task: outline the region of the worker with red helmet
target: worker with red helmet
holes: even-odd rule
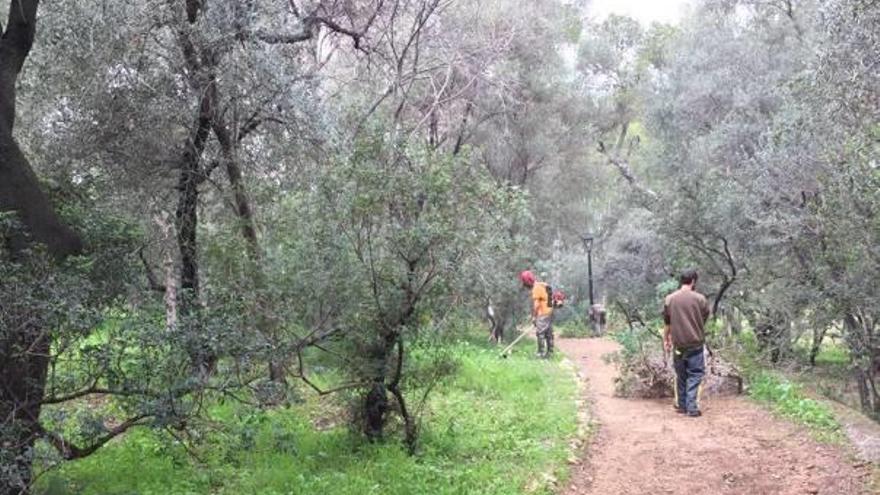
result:
[[[546,283],[538,281],[535,276],[531,271],[527,270],[520,273],[520,279],[524,288],[529,289],[531,294],[532,307],[531,314],[535,328],[538,345],[538,353],[539,357],[549,357],[553,351],[553,339],[552,322],[553,304],[551,291],[549,287]]]

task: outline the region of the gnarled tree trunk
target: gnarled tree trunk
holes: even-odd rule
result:
[[[880,391],[877,384],[877,377],[880,372],[880,349],[877,345],[876,324],[876,319],[860,310],[856,310],[847,315],[844,319],[844,324],[846,331],[846,339],[854,362],[855,376],[859,392],[861,407],[864,413],[880,420]]]
[[[205,375],[212,373],[216,362],[216,357],[213,351],[202,344],[198,329],[199,293],[200,295],[197,236],[199,185],[205,180],[201,159],[210,131],[210,124],[213,112],[213,102],[210,97],[211,91],[206,91],[202,96],[193,132],[188,141],[181,159],[178,183],[178,203],[176,213],[176,232],[181,264],[179,301],[178,308],[182,326],[188,333],[189,352],[194,370],[200,374]]]
[[[0,211],[14,211],[24,228],[7,240],[8,254],[14,259],[25,262],[26,250],[32,241],[44,244],[51,255],[59,261],[82,250],[82,242],[78,235],[64,224],[40,187],[37,177],[13,136],[15,117],[15,87],[18,76],[33,44],[38,0],[11,0],[7,26],[0,39]],[[26,493],[31,483],[31,462],[33,446],[41,431],[39,421],[49,361],[51,335],[41,323],[41,314],[17,314],[4,320],[6,324],[0,331],[0,448],[0,495]]]

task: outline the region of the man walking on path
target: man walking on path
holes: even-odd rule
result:
[[[696,270],[688,269],[681,274],[680,281],[681,285],[679,289],[666,297],[664,302],[663,315],[665,325],[664,338],[664,347],[666,352],[673,351],[676,377],[676,411],[692,417],[701,416],[698,403],[698,389],[705,373],[704,349],[705,341],[704,325],[710,313],[708,301],[703,295],[695,291],[698,275]]]
[[[530,271],[526,270],[519,275],[524,288],[530,289],[531,293],[532,308],[531,312],[532,320],[535,325],[539,357],[549,357],[553,351],[552,308],[550,289],[546,283],[536,281],[535,275]]]

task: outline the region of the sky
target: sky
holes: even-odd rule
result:
[[[688,4],[690,0],[591,0],[589,14],[597,20],[601,20],[611,13],[626,15],[634,18],[647,25],[654,21],[670,23],[676,23],[680,18],[684,7]]]

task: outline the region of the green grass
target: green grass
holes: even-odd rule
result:
[[[837,440],[840,436],[840,426],[830,408],[822,402],[807,397],[800,386],[776,373],[768,371],[762,371],[750,379],[749,395],[756,400],[769,404],[774,412],[799,424],[806,426],[821,439],[832,441]]]
[[[849,366],[851,359],[848,350],[838,345],[826,343],[823,343],[816,357],[816,366],[826,366],[845,367]]]
[[[583,321],[579,321],[575,319],[571,319],[561,324],[554,324],[554,331],[559,337],[566,338],[586,338],[592,336],[592,332]]]
[[[822,368],[839,369],[844,369],[848,367],[851,361],[848,349],[837,339],[832,338],[830,332],[823,341],[816,356],[816,367]],[[812,344],[812,333],[808,332],[794,343],[793,349],[795,356],[800,363],[807,365],[809,361],[809,355]]]
[[[830,407],[822,401],[810,398],[801,385],[793,381],[778,371],[769,369],[768,364],[761,360],[758,344],[753,332],[744,332],[738,336],[738,352],[736,352],[736,361],[748,385],[748,393],[750,397],[768,406],[774,413],[806,428],[819,440],[834,443],[842,442],[843,437],[840,425]]]
[[[461,342],[454,349],[461,362],[458,374],[433,393],[425,420],[418,456],[409,456],[397,441],[369,445],[343,425],[320,432],[311,426],[314,402],[286,409],[255,411],[227,404],[211,407],[217,431],[209,431],[200,445],[200,462],[193,459],[183,448],[158,431],[136,430],[85,459],[65,464],[42,477],[36,494],[238,494],[242,493],[279,494],[476,494],[553,493],[548,479],[565,476],[569,441],[576,433],[576,382],[572,373],[558,362],[531,359],[531,342],[525,342],[508,360],[499,359],[497,349]]]

